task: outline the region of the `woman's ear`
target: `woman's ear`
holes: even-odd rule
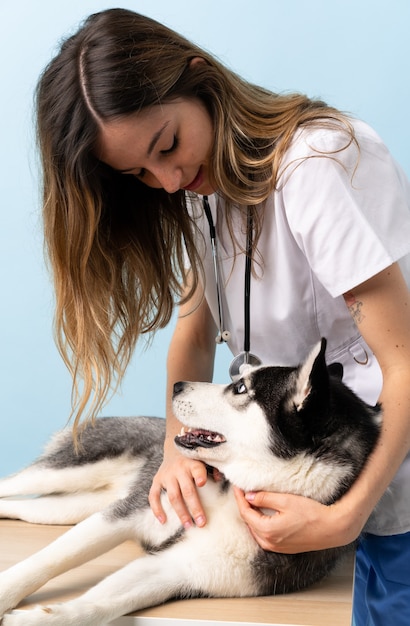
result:
[[[199,64],[205,64],[208,62],[202,57],[196,56],[198,57],[193,57],[189,62],[189,67],[194,67]]]

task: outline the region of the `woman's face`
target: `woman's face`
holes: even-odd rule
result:
[[[209,195],[215,191],[210,170],[210,159],[213,146],[213,127],[211,118],[206,108],[199,99],[188,99],[182,98],[172,102],[147,108],[123,118],[105,122],[101,128],[97,155],[100,160],[120,172],[134,175],[147,185],[154,188],[162,188],[170,194],[182,189],[192,191],[204,195]]]

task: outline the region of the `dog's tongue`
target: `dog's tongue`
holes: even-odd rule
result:
[[[225,442],[225,438],[220,434],[216,432],[200,429],[192,429],[186,430],[183,428],[180,434],[175,437],[175,442],[179,445],[188,448],[204,447],[208,448],[213,447]]]

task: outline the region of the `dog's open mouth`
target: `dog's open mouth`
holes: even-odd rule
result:
[[[184,426],[181,430],[180,434],[175,437],[175,442],[179,445],[186,448],[193,449],[200,447],[211,448],[220,445],[226,441],[225,437],[219,433],[202,429],[185,429]]]

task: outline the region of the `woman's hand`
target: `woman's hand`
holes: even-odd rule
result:
[[[256,541],[263,549],[283,553],[291,554],[345,545],[355,540],[360,533],[366,520],[356,520],[354,524],[344,521],[348,518],[343,513],[343,509],[338,504],[326,506],[314,500],[300,496],[265,492],[252,492],[245,494],[239,489],[235,487],[235,494],[240,514]]]
[[[170,503],[175,510],[181,522],[185,528],[189,528],[194,523],[200,527],[206,525],[206,520],[197,489],[203,486],[207,479],[207,471],[205,466],[202,462],[189,459],[175,452],[165,457],[153,481],[149,495],[149,503],[154,514],[161,523],[165,523],[166,517],[160,498],[162,491],[166,491]]]

